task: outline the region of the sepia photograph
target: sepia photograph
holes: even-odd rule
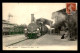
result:
[[[78,49],[78,13],[77,6],[78,4],[73,2],[67,3],[68,2],[62,3],[17,3],[19,2],[13,3],[3,2],[2,5],[2,50],[55,50],[59,51],[57,50],[63,50],[61,51],[66,50],[77,51]]]

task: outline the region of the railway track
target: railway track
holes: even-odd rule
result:
[[[40,38],[43,36],[40,37],[36,39],[29,39],[27,38],[16,42],[8,45],[6,46],[14,46],[25,45],[30,46],[34,43]]]
[[[13,45],[21,42],[27,40],[27,38],[22,40],[9,44],[9,45],[6,46],[12,46]]]
[[[9,37],[3,38],[3,45],[7,47],[10,46],[15,46],[18,45],[16,46],[23,44],[21,45],[26,45],[24,44],[28,45],[32,45],[38,38],[36,39],[28,39],[27,37],[21,36],[17,36],[13,37]],[[40,38],[41,37],[43,36],[38,37]]]

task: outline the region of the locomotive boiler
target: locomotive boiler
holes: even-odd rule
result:
[[[38,38],[40,35],[40,30],[37,24],[35,23],[30,23],[27,28],[27,32],[26,37],[31,38]]]

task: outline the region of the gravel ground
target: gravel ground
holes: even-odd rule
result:
[[[35,50],[77,50],[77,40],[75,41],[69,41],[66,39],[61,39],[61,36],[57,35],[51,35],[47,34],[45,35],[44,35],[36,39],[28,39],[19,43],[12,45],[14,47],[16,46],[19,47],[17,46],[22,47],[26,46],[24,49],[24,50],[31,50],[31,49],[34,50],[34,48],[26,48],[26,47],[37,46],[40,48],[35,48]],[[9,37],[3,38],[3,43],[9,45],[7,44],[17,41],[15,40],[20,40],[25,38],[25,36],[23,35],[19,36]],[[23,49],[19,48],[17,48],[22,50],[23,50]],[[4,41],[5,40],[7,41]],[[8,47],[8,49],[9,49],[9,48]],[[16,49],[16,50],[17,50],[18,49]],[[15,49],[14,49],[14,50],[15,50]]]

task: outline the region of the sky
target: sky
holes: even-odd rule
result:
[[[10,14],[14,16],[12,17],[10,17],[10,22],[13,23],[20,25],[20,24],[24,24],[28,25],[31,21],[31,14],[34,14],[35,19],[41,18],[45,18],[53,21],[54,24],[55,21],[51,19],[52,13],[53,12],[55,12],[64,8],[66,8],[66,3],[2,3],[2,16],[3,20],[8,20],[9,17],[7,16]]]

